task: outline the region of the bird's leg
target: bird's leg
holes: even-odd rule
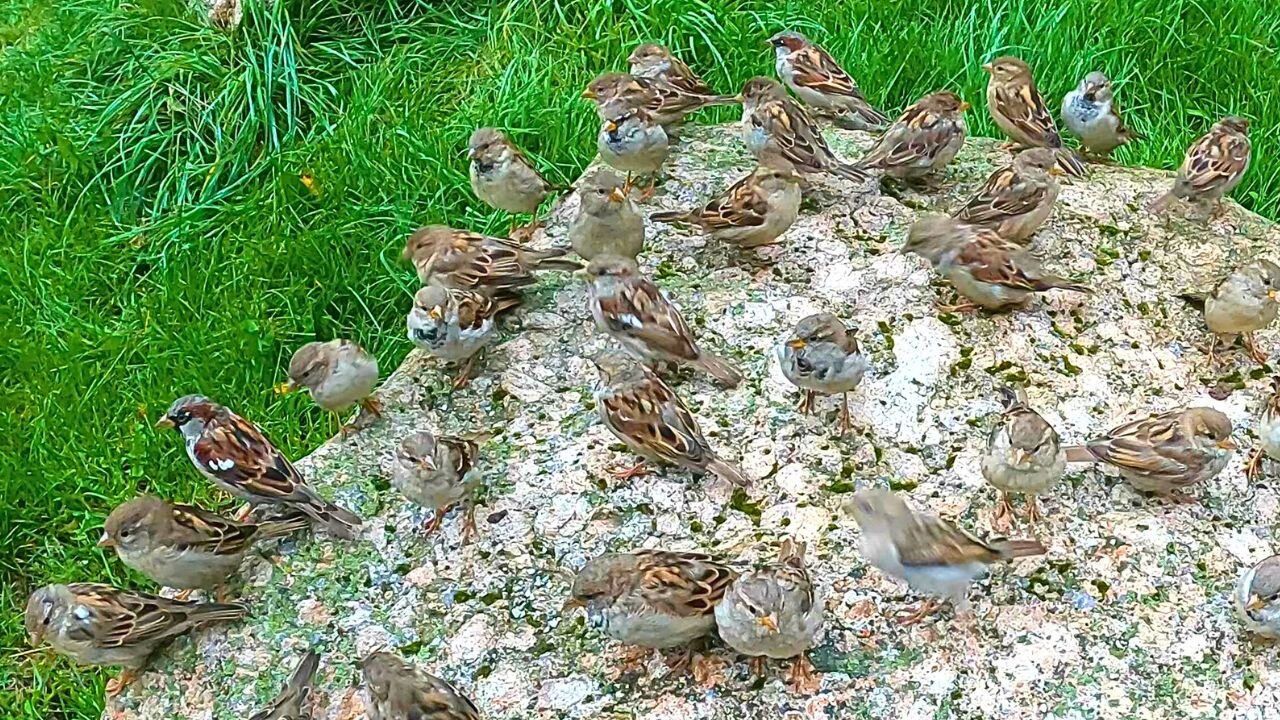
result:
[[[1026,495],[1027,509],[1027,521],[1030,528],[1034,528],[1038,520],[1043,518],[1039,505],[1038,497],[1034,495]]]
[[[1211,334],[1208,347],[1205,351],[1208,359],[1210,371],[1217,367],[1219,361],[1216,352],[1216,350],[1219,338],[1216,334]]]
[[[115,678],[110,679],[107,683],[105,689],[106,697],[111,698],[117,696],[126,688],[137,680],[140,674],[138,670],[132,669],[126,669]]]
[[[215,602],[223,603],[230,602],[232,598],[231,593],[226,584],[220,584],[214,587],[214,596]]]
[[[608,471],[616,480],[623,481],[627,481],[637,477],[647,475],[651,472],[644,460],[628,468],[613,468]]]
[[[183,589],[174,595],[173,599],[180,602],[184,602],[188,601],[194,591],[191,589]]]
[[[1260,447],[1253,450],[1247,463],[1245,469],[1246,477],[1250,480],[1254,480],[1261,471],[1262,463],[1264,456],[1263,450]]]
[[[801,402],[797,405],[797,411],[806,415],[812,414],[816,397],[816,391],[804,390],[802,396]]]
[[[916,624],[934,613],[939,609],[940,605],[934,598],[925,598],[916,610],[899,616],[898,621],[899,625],[907,626]]]
[[[459,370],[458,374],[452,384],[452,390],[459,390],[467,385],[471,378],[471,374],[476,358],[475,353],[464,361]]]
[[[1194,504],[1200,502],[1197,497],[1172,490],[1157,493],[1160,497],[1174,504],[1181,505]]]
[[[1248,332],[1241,335],[1243,343],[1253,360],[1259,364],[1265,364],[1268,359],[1268,355],[1262,352],[1256,345],[1255,340],[1254,333]]]
[[[1018,151],[1024,147],[1022,144],[1014,141],[1009,140],[1001,143],[1000,148],[1005,151],[1013,153]]]
[[[620,674],[635,673],[643,672],[645,662],[650,656],[652,652],[649,648],[638,646],[624,646],[624,649],[619,658],[618,666]]]
[[[363,411],[376,418],[382,418],[383,405],[381,400],[375,394],[367,397],[359,402]]]
[[[994,511],[991,522],[992,528],[998,532],[1002,533],[1006,533],[1012,528],[1012,523],[1013,509],[1007,492],[1001,491],[999,500]]]
[[[239,509],[234,517],[235,520],[242,523],[248,521],[252,515],[253,511],[253,507],[251,503],[247,503]]]
[[[935,306],[938,311],[943,313],[966,312],[974,312],[980,309],[978,305],[962,298],[958,298],[959,302],[953,303],[945,303],[935,299]]]
[[[446,508],[436,508],[431,519],[426,525],[424,533],[426,537],[430,537],[438,531],[442,523],[444,517],[448,510],[447,506]]]
[[[652,198],[656,191],[657,175],[655,174],[650,177],[650,181],[647,187],[642,192],[638,199],[642,202],[644,202]]]
[[[475,503],[469,500],[465,502],[464,512],[463,527],[461,537],[462,544],[467,544],[475,538],[478,533],[475,518]]]
[[[752,656],[748,662],[750,672],[757,678],[761,678],[765,677],[767,668],[767,662],[765,656]]]
[[[536,218],[530,222],[522,225],[513,225],[508,234],[508,238],[514,242],[524,244],[529,242],[537,231],[546,225],[542,220]]]
[[[629,195],[634,186],[632,172],[628,172],[623,186],[621,190],[624,195]]]
[[[802,654],[794,659],[788,675],[788,682],[794,692],[801,694],[808,694],[817,689],[820,679],[806,655]]]
[[[840,434],[843,436],[847,434],[852,427],[848,404],[848,392],[842,393],[842,402],[840,418]]]

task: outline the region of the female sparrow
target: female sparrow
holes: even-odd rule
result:
[[[775,68],[780,78],[805,102],[821,111],[834,114],[837,123],[849,129],[874,131],[883,129],[888,123],[888,118],[866,100],[853,79],[827,51],[796,32],[779,32],[770,38],[769,42],[775,49]]]
[[[1231,116],[1221,119],[1203,136],[1191,145],[1178,172],[1172,189],[1148,205],[1148,211],[1161,214],[1177,199],[1215,204],[1214,215],[1223,211],[1222,199],[1239,184],[1249,166],[1251,158],[1251,144],[1247,134],[1249,123],[1243,118]]]
[[[687,670],[692,660],[693,647],[715,628],[715,611],[737,574],[725,564],[707,554],[656,550],[641,550],[633,553],[608,553],[589,560],[575,578],[565,609],[584,608],[590,624],[620,643],[661,650],[685,646],[669,664],[675,671]]]
[[[476,532],[474,513],[473,493],[482,478],[478,466],[479,446],[476,440],[451,436],[437,436],[423,429],[408,436],[400,442],[392,470],[391,485],[408,499],[433,511],[433,517],[426,529],[427,537],[436,532],[449,508],[460,501],[466,506],[463,533],[464,541]]]
[[[728,387],[736,387],[742,380],[742,373],[726,360],[700,349],[687,324],[677,308],[653,282],[641,274],[634,259],[602,254],[588,264],[588,305],[598,328],[620,343],[626,351],[638,359],[653,366],[665,362],[689,365],[706,373]]]
[[[700,208],[687,211],[665,211],[651,214],[650,219],[657,222],[690,224],[697,227],[710,237],[745,248],[752,248],[774,243],[797,219],[802,196],[799,184],[800,177],[792,164],[777,152],[766,151],[756,169]]]
[[[1037,262],[1021,248],[1007,242],[991,229],[973,226],[946,216],[933,215],[921,217],[910,229],[909,237],[901,252],[918,254],[929,261],[937,272],[948,280],[959,294],[970,302],[942,309],[969,310],[979,307],[994,311],[1023,305],[1037,292],[1059,289],[1085,293],[1091,291],[1086,287],[1043,272]]]
[[[989,113],[997,126],[1017,145],[1025,147],[1045,147],[1057,152],[1059,167],[1072,176],[1083,177],[1087,172],[1083,163],[1075,153],[1064,147],[1061,137],[1041,95],[1035,85],[1029,66],[1019,58],[1004,55],[982,66],[990,76],[987,91]]]
[[[861,552],[868,562],[886,574],[906,583],[915,591],[942,597],[952,602],[959,612],[968,612],[967,592],[971,582],[984,576],[991,564],[1016,558],[1044,554],[1045,548],[1035,540],[1002,540],[984,541],[934,515],[914,512],[901,497],[887,490],[870,489],[857,492],[851,503],[851,510],[862,531]],[[938,603],[930,596],[916,611],[900,619],[901,624],[914,624],[939,608]]]
[[[1235,604],[1237,612],[1249,631],[1273,639],[1280,639],[1280,555],[1274,555],[1261,561],[1246,571],[1238,582],[1235,594]]]
[[[1158,494],[1172,502],[1182,503],[1195,502],[1194,498],[1175,491],[1212,479],[1226,467],[1236,446],[1231,437],[1233,428],[1228,416],[1212,408],[1195,407],[1175,410],[1124,424],[1082,446],[1072,446],[1065,449],[1067,462],[1101,462],[1113,466],[1137,490]]]
[[[175,400],[157,426],[176,429],[183,437],[189,458],[198,471],[220,488],[246,500],[252,505],[273,504],[300,511],[331,534],[344,539],[353,539],[362,522],[358,516],[319,496],[285,457],[256,426],[223,406],[199,395],[188,395]]]
[[[242,523],[190,505],[173,504],[144,494],[115,508],[106,520],[98,547],[112,548],[125,564],[162,586],[185,590],[221,588],[237,573],[248,550],[258,541],[286,536],[305,528],[311,523],[304,515],[251,523]]]
[[[1033,526],[1039,517],[1038,496],[1056,486],[1065,474],[1066,457],[1057,432],[1034,410],[1027,405],[1024,391],[1003,387],[999,391],[1005,406],[1004,413],[988,436],[987,447],[981,461],[981,470],[984,477],[1001,494],[992,526],[1001,531],[1007,529],[1012,512],[1010,495],[1016,493],[1027,494],[1027,522]]]
[[[1260,447],[1254,450],[1246,466],[1246,476],[1250,479],[1254,479],[1260,473],[1264,456],[1280,462],[1280,375],[1273,380],[1273,390],[1264,407],[1258,421],[1257,431],[1260,441]]]
[[[312,680],[318,668],[319,656],[314,650],[309,650],[301,659],[284,688],[268,707],[252,716],[249,720],[311,720],[310,700],[312,692]]]
[[[742,133],[743,141],[758,160],[762,160],[766,151],[777,153],[793,164],[800,173],[829,173],[857,182],[869,178],[864,171],[837,158],[804,108],[787,95],[781,84],[769,78],[756,77],[747,82],[740,96],[743,104]]]
[[[440,678],[420,670],[388,652],[375,652],[364,658],[360,664],[366,686],[367,696],[366,710],[369,720],[482,720],[475,705],[452,685]]]
[[[792,337],[777,349],[784,376],[804,392],[798,410],[806,414],[812,413],[816,394],[842,394],[840,422],[841,434],[847,433],[851,426],[847,400],[848,393],[855,389],[860,382],[867,368],[867,360],[860,350],[856,338],[838,317],[828,313],[820,313],[805,317],[797,323]]]
[[[495,319],[498,314],[517,305],[520,300],[508,296],[495,299],[485,292],[449,288],[433,283],[420,288],[414,295],[414,306],[406,318],[407,334],[415,346],[446,363],[462,364],[453,383],[454,390],[463,387],[469,380],[476,355],[492,342],[496,333]]]
[[[623,189],[628,192],[632,184],[632,175],[653,176],[659,171],[669,152],[669,142],[667,134],[663,127],[655,122],[644,108],[627,108],[615,102],[605,106],[605,116],[597,140],[597,146],[601,159],[612,168],[627,173],[627,181]],[[652,192],[652,184],[647,192]]]
[[[684,62],[677,57],[667,48],[659,44],[645,43],[636,47],[628,58],[631,74],[636,77],[651,80],[661,80],[679,91],[696,95],[717,96],[714,90]]]
[[[462,290],[486,290],[499,299],[519,299],[520,289],[537,281],[534,272],[544,270],[575,271],[581,269],[580,263],[564,256],[569,250],[557,248],[534,250],[508,240],[442,226],[427,226],[417,231],[407,239],[403,257],[414,265],[420,280],[425,285],[434,282],[448,288]]]
[[[336,339],[325,342],[310,342],[298,349],[291,358],[288,370],[289,379],[285,386],[285,393],[299,387],[305,387],[316,405],[329,412],[339,414],[358,403],[363,411],[374,417],[381,417],[381,404],[374,392],[379,378],[377,358],[356,343],[345,339]]]
[[[1215,353],[1219,336],[1240,336],[1252,358],[1260,364],[1265,363],[1269,357],[1255,345],[1254,333],[1269,326],[1280,313],[1280,266],[1266,259],[1258,258],[1234,270],[1217,285],[1209,295],[1203,298],[1203,309],[1206,325],[1213,334],[1209,350],[1211,362],[1216,361]],[[1199,297],[1183,296],[1195,304],[1199,304]]]
[[[567,233],[571,246],[578,255],[587,260],[606,254],[635,258],[643,248],[645,233],[644,219],[631,199],[621,178],[611,171],[599,168],[589,173],[578,185],[580,202],[578,213],[569,224]]]
[[[1110,80],[1103,72],[1094,71],[1087,74],[1075,89],[1065,95],[1062,105],[1062,118],[1067,129],[1080,140],[1086,152],[1106,158],[1118,147],[1133,141],[1142,139],[1141,135],[1126,127],[1120,115]]]
[[[967,134],[964,112],[971,107],[951,91],[941,91],[926,96],[907,108],[871,149],[857,164],[862,168],[879,170],[889,177],[900,179],[917,179],[939,172],[953,160],[963,145]]]
[[[535,214],[542,202],[557,188],[543,177],[502,131],[494,128],[481,128],[474,131],[469,140],[470,181],[474,194],[486,204],[503,212]]]
[[[82,665],[125,667],[125,672],[107,684],[108,697],[116,695],[134,680],[151,655],[161,646],[201,625],[242,619],[248,610],[241,604],[202,603],[179,601],[94,583],[48,584],[31,594],[26,607],[24,621],[32,647],[46,641],[57,652]]]
[[[628,74],[611,72],[603,74],[594,79],[582,93],[582,97],[595,102],[600,120],[609,120],[610,107],[616,103],[625,109],[644,109],[655,124],[671,129],[678,128],[688,114],[707,107],[738,103],[734,97],[712,95],[688,91],[661,78],[649,79]]]
[[[1049,216],[1059,193],[1059,185],[1053,176],[1063,174],[1057,166],[1057,152],[1043,148],[1032,148],[1016,155],[1011,166],[995,171],[978,192],[967,204],[954,213],[955,218],[967,224],[990,228],[1006,240],[1023,243],[1033,235]]]
[[[788,538],[783,540],[777,562],[735,579],[715,608],[715,619],[721,637],[733,649],[750,657],[756,674],[763,675],[765,658],[793,659],[790,682],[799,689],[814,681],[813,669],[805,654],[812,645],[824,622],[824,599],[804,565],[805,544]]]
[[[648,460],[680,467],[698,474],[711,473],[733,484],[745,486],[748,482],[739,469],[718,457],[708,444],[691,413],[670,387],[651,371],[622,353],[611,351],[602,354],[594,360],[600,378],[594,393],[598,415],[607,429],[634,452]],[[615,474],[622,480],[648,472],[642,463],[632,468]]]

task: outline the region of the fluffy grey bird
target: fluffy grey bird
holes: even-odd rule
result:
[[[1246,571],[1239,580],[1234,595],[1235,604],[1238,614],[1249,631],[1273,639],[1280,639],[1280,555],[1274,555],[1261,561]]]
[[[542,202],[557,189],[539,173],[520,150],[503,132],[495,128],[479,128],[473,132],[468,143],[469,171],[471,187],[478,198],[493,208],[510,213],[535,214]]]
[[[1027,520],[1032,526],[1040,516],[1037,496],[1057,486],[1065,473],[1066,457],[1056,430],[1027,404],[1024,392],[1003,386],[999,391],[1005,406],[1002,416],[989,434],[986,451],[981,460],[981,470],[984,478],[1001,493],[992,526],[1003,532],[1012,513],[1010,495],[1018,492],[1027,495]]]
[[[1142,139],[1141,135],[1128,128],[1121,117],[1110,80],[1103,72],[1094,71],[1087,74],[1076,88],[1065,95],[1062,104],[1062,116],[1066,129],[1080,140],[1087,153],[1106,158],[1121,145]]]
[[[613,255],[635,259],[643,249],[645,234],[644,219],[633,202],[622,179],[610,170],[598,168],[589,173],[579,184],[580,205],[578,212],[570,223],[567,232],[571,246],[579,256],[588,261],[600,255]]]
[[[410,434],[400,442],[392,470],[391,485],[408,499],[433,511],[433,516],[425,531],[429,537],[438,529],[449,508],[458,502],[465,505],[463,532],[464,541],[475,534],[473,494],[482,477],[478,466],[479,446],[476,439],[450,436],[436,436],[429,431],[423,430]]]
[[[847,433],[851,426],[848,404],[848,393],[855,389],[863,377],[868,365],[865,355],[861,352],[856,338],[839,318],[829,313],[819,313],[802,318],[797,324],[791,337],[779,347],[777,351],[784,376],[804,392],[798,410],[806,414],[812,413],[817,394],[841,395],[840,429],[842,434]]]
[[[380,376],[376,357],[354,342],[346,339],[335,339],[325,342],[310,342],[299,348],[291,358],[288,370],[289,379],[283,391],[289,392],[298,387],[305,388],[317,406],[332,413],[341,414],[358,403],[363,412],[374,417],[380,417],[382,408],[375,391]],[[354,423],[343,430],[354,429]]]

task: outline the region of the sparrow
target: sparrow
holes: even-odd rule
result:
[[[1240,335],[1247,350],[1255,361],[1263,365],[1269,357],[1256,346],[1254,333],[1269,326],[1280,313],[1280,266],[1266,259],[1258,258],[1235,269],[1214,287],[1207,296],[1184,294],[1179,297],[1203,311],[1206,324],[1213,335],[1208,351],[1211,363],[1216,362],[1216,348],[1220,335],[1229,338]]]
[[[926,96],[907,108],[857,164],[861,168],[880,171],[886,176],[905,180],[922,178],[943,170],[955,157],[963,145],[967,134],[967,126],[963,115],[971,106],[952,91],[941,91]]]
[[[1067,462],[1100,462],[1113,466],[1135,489],[1160,495],[1172,502],[1187,503],[1195,499],[1175,491],[1212,479],[1225,468],[1237,446],[1231,437],[1233,428],[1228,416],[1211,408],[1194,407],[1174,410],[1123,424],[1100,437],[1089,440],[1085,445],[1065,448]]]
[[[169,641],[201,625],[242,619],[248,610],[243,604],[184,602],[96,583],[48,584],[30,594],[25,611],[24,623],[32,647],[46,641],[54,650],[81,665],[124,667],[124,673],[107,684],[107,696],[114,696],[134,681],[153,653]]]
[[[739,101],[735,97],[706,94],[688,91],[662,78],[648,79],[625,73],[609,72],[596,77],[583,92],[581,96],[596,103],[597,114],[603,122],[610,119],[607,115],[616,111],[615,103],[627,109],[642,109],[647,112],[653,122],[671,131],[677,131],[687,115],[704,108],[719,105],[735,104]]]
[[[1086,152],[1106,158],[1121,145],[1143,139],[1141,135],[1125,126],[1116,103],[1111,82],[1103,72],[1094,71],[1087,74],[1075,89],[1065,94],[1062,105],[1062,117],[1066,129],[1079,139]]]
[[[1250,164],[1251,156],[1251,145],[1248,134],[1249,121],[1239,117],[1225,117],[1217,122],[1207,133],[1191,145],[1178,172],[1172,189],[1148,205],[1148,211],[1161,214],[1177,199],[1215,203],[1215,215],[1223,211],[1222,199],[1239,184]]]
[[[624,190],[630,191],[633,175],[652,176],[656,175],[665,161],[669,152],[669,139],[662,125],[656,123],[645,108],[625,107],[618,103],[611,103],[605,106],[603,123],[597,137],[597,148],[603,163],[628,175]]]
[[[761,569],[740,576],[732,582],[713,612],[721,638],[734,650],[750,657],[757,675],[763,675],[765,658],[793,659],[790,682],[799,689],[814,681],[813,669],[805,654],[812,645],[824,622],[824,599],[807,570],[804,561],[806,545],[788,538],[782,542],[777,561]]]
[[[463,503],[466,509],[463,533],[464,540],[475,534],[473,494],[481,479],[481,473],[478,466],[479,446],[475,439],[450,436],[437,437],[429,431],[423,430],[412,433],[401,440],[392,466],[391,485],[408,499],[433,511],[433,517],[426,529],[427,537],[436,532],[449,508],[457,503]]]
[[[1235,593],[1235,604],[1237,612],[1249,631],[1273,639],[1280,639],[1280,555],[1274,555],[1261,561],[1246,571],[1238,582]]]
[[[690,411],[669,386],[650,370],[642,366],[623,353],[608,351],[593,360],[599,373],[599,380],[594,393],[598,415],[607,429],[634,452],[649,460],[680,467],[698,474],[711,473],[735,485],[745,486],[747,482],[740,469],[718,457],[708,444]],[[615,473],[620,479],[627,479],[647,472],[642,463],[626,471]]]
[[[967,592],[971,582],[984,576],[991,564],[1016,558],[1044,554],[1045,548],[1036,540],[1000,540],[984,541],[944,520],[930,514],[914,512],[901,497],[887,490],[868,489],[857,492],[850,503],[850,509],[862,532],[861,551],[868,562],[889,576],[904,582],[914,590],[951,601],[959,612],[969,612]],[[937,610],[940,605],[930,596],[921,605],[918,610],[902,618],[901,624],[914,624]]]
[[[488,127],[475,130],[468,143],[469,172],[471,187],[478,198],[491,207],[509,213],[535,214],[544,200],[559,188],[546,180],[502,131]]]
[[[607,553],[589,560],[573,581],[570,597],[563,609],[584,608],[590,625],[620,643],[661,650],[685,646],[668,665],[679,672],[689,668],[693,655],[693,649],[716,626],[715,609],[737,575],[729,566],[708,554],[657,550],[642,550],[632,553]]]
[[[569,253],[567,249],[554,248],[542,250],[531,249],[509,240],[437,225],[422,228],[409,237],[402,255],[413,264],[423,285],[435,282],[447,288],[462,290],[486,290],[498,299],[519,299],[520,290],[536,281],[535,272],[543,270],[577,271],[581,269],[580,263],[563,256]]]
[[[449,288],[432,282],[415,292],[414,305],[406,319],[407,335],[414,345],[444,362],[461,365],[453,384],[454,390],[463,387],[469,380],[476,356],[494,340],[497,329],[495,321],[498,314],[519,304],[519,299],[502,295],[497,299],[482,291]]]
[[[1058,433],[1043,417],[1027,405],[1024,391],[1001,386],[998,391],[1004,404],[1004,412],[988,436],[986,451],[981,460],[981,471],[986,481],[1001,493],[993,524],[997,530],[1005,531],[1012,512],[1010,494],[1022,493],[1027,495],[1027,520],[1032,526],[1040,516],[1037,496],[1055,487],[1065,474],[1066,458]]]
[[[1063,174],[1057,165],[1057,152],[1043,148],[1033,148],[1015,155],[1012,165],[996,170],[986,181],[976,195],[953,214],[956,219],[970,225],[990,228],[1006,240],[1023,244],[1036,232],[1049,216],[1059,193],[1059,185],[1053,176]]]
[[[357,403],[363,411],[374,417],[381,417],[381,404],[374,392],[378,382],[379,372],[376,357],[354,342],[344,339],[335,339],[325,342],[309,342],[295,352],[290,361],[288,371],[289,380],[283,388],[286,393],[300,387],[306,388],[315,404],[326,411],[341,414]]]
[[[1258,421],[1257,431],[1260,441],[1260,447],[1254,450],[1246,466],[1246,476],[1250,479],[1254,479],[1260,473],[1264,456],[1280,462],[1280,375],[1273,379],[1273,388],[1270,396],[1267,400]]]
[[[319,496],[290,462],[256,426],[227,408],[200,395],[188,395],[175,400],[156,426],[176,429],[184,439],[188,457],[199,472],[221,489],[247,500],[251,505],[272,504],[300,511],[331,534],[344,539],[353,539],[362,522],[360,517]]]
[[[367,697],[366,710],[369,720],[481,720],[481,715],[475,705],[452,685],[440,678],[420,670],[388,652],[375,652],[365,657],[360,664],[366,687]]]
[[[815,123],[801,105],[787,95],[782,85],[770,78],[756,77],[746,83],[740,96],[744,109],[741,128],[743,141],[758,160],[762,160],[766,151],[777,153],[793,164],[796,170],[804,174],[828,173],[856,182],[866,180],[869,176],[862,169],[839,159],[829,147]]]
[[[798,216],[801,200],[800,177],[792,164],[777,152],[766,151],[757,169],[699,208],[686,211],[664,211],[651,214],[650,219],[657,222],[686,224],[696,226],[709,237],[745,248],[753,248],[773,243],[790,228]]]
[[[636,47],[628,58],[631,76],[652,81],[662,81],[679,91],[695,95],[718,96],[710,86],[667,48],[659,44],[645,43]]]
[[[567,233],[572,248],[579,256],[588,261],[600,255],[614,255],[635,259],[643,248],[645,237],[644,219],[629,195],[622,179],[609,170],[598,168],[589,173],[579,184],[580,207],[577,214],[569,224]]]
[[[872,131],[882,130],[888,123],[888,118],[866,100],[853,79],[827,51],[796,32],[778,32],[767,41],[775,48],[775,68],[778,75],[800,99],[822,112],[833,114],[838,124],[849,129]]]
[[[152,496],[142,495],[116,507],[106,519],[98,547],[114,549],[121,561],[160,585],[181,590],[212,589],[224,586],[238,571],[245,555],[257,541],[288,536],[309,526],[308,517],[301,515],[252,523],[238,522],[191,505],[173,504]]]
[[[727,360],[702,350],[693,337],[692,332],[676,307],[654,283],[642,274],[633,259],[610,255],[601,255],[592,260],[587,267],[588,306],[598,328],[619,343],[632,356],[652,366],[665,362],[688,365],[708,374],[727,387],[736,387],[742,380],[742,373]]]
[[[829,313],[819,313],[802,318],[797,324],[791,337],[779,347],[777,351],[783,373],[786,378],[804,391],[798,410],[806,414],[812,413],[817,394],[842,394],[840,423],[842,434],[847,433],[851,426],[847,400],[849,392],[855,389],[863,377],[868,365],[866,357],[860,350],[856,338],[839,318]]]
[[[314,650],[309,650],[301,659],[284,688],[268,707],[252,716],[249,720],[311,720],[310,700],[312,692],[312,680],[318,668],[319,656]]]
[[[1084,164],[1075,153],[1064,147],[1061,137],[1041,95],[1034,82],[1029,66],[1019,58],[1004,55],[982,66],[990,76],[987,90],[988,110],[996,125],[1012,140],[1014,145],[1048,148],[1057,152],[1059,165],[1069,176],[1084,177],[1087,173]]]
[[[1025,304],[1034,293],[1057,289],[1086,293],[1092,292],[1086,287],[1043,272],[1038,263],[1023,249],[1004,240],[994,230],[969,225],[950,217],[939,215],[925,215],[913,225],[901,252],[918,254],[929,261],[937,272],[949,281],[958,293],[969,302],[943,310],[970,310],[976,306],[989,310],[1000,310]]]

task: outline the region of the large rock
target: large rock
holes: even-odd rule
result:
[[[387,418],[366,431],[324,445],[299,465],[320,488],[371,518],[361,542],[290,541],[246,567],[250,621],[178,643],[107,714],[114,718],[243,718],[280,687],[299,654],[311,644],[322,650],[320,719],[362,717],[355,664],[365,652],[390,647],[459,685],[490,718],[1188,717],[1275,717],[1280,698],[1277,651],[1252,644],[1233,617],[1227,593],[1244,567],[1269,553],[1280,499],[1272,479],[1251,486],[1242,475],[1243,453],[1216,479],[1195,490],[1202,504],[1178,506],[1141,496],[1111,473],[1079,467],[1043,502],[1048,518],[1036,529],[1049,554],[999,569],[972,592],[977,621],[970,630],[950,618],[902,629],[891,616],[914,599],[859,558],[857,527],[839,508],[855,487],[888,484],[909,494],[912,502],[986,535],[996,495],[979,475],[979,455],[997,407],[994,386],[1017,384],[1071,443],[1141,414],[1191,403],[1216,406],[1233,418],[1241,446],[1248,447],[1267,379],[1238,352],[1216,373],[1207,366],[1204,323],[1175,293],[1208,287],[1231,266],[1280,243],[1276,227],[1234,206],[1221,220],[1157,219],[1139,209],[1171,181],[1165,172],[1096,166],[1090,179],[1069,185],[1035,246],[1049,269],[1091,283],[1094,296],[1053,292],[1013,315],[939,315],[940,285],[921,260],[895,252],[917,211],[954,208],[1006,157],[991,140],[973,140],[941,184],[942,195],[904,193],[901,201],[873,190],[817,180],[800,220],[779,245],[749,258],[666,225],[652,226],[644,265],[684,310],[704,344],[741,362],[749,379],[729,393],[696,376],[677,385],[719,453],[740,462],[754,483],[742,494],[722,482],[670,471],[616,485],[604,471],[632,459],[594,418],[590,356],[607,344],[590,324],[580,280],[564,275],[544,279],[469,388],[454,394],[434,362],[414,352],[383,387]],[[758,683],[726,648],[712,652],[708,684],[672,678],[654,656],[651,677],[617,676],[620,647],[560,611],[573,571],[594,553],[642,546],[710,550],[747,563],[774,555],[777,539],[790,533],[811,543],[812,568],[827,590],[828,630],[811,656],[826,678],[816,696],[796,697],[774,675]],[[491,429],[479,541],[461,547],[456,513],[430,541],[420,531],[429,515],[387,487],[386,468],[399,437],[420,426],[448,432]],[[835,434],[836,399],[825,399],[815,419],[792,411],[798,394],[781,376],[771,351],[800,317],[822,309],[854,321],[875,369],[852,398],[863,431],[844,440]],[[691,128],[653,206],[687,206],[727,185],[751,167],[732,128]],[[576,199],[557,207],[543,242],[561,242]],[[844,132],[831,137],[838,151],[853,157],[870,139]],[[1280,339],[1272,329],[1259,337],[1274,352]]]

